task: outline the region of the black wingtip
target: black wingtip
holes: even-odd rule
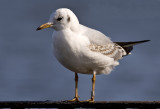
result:
[[[143,40],[140,42],[147,42],[152,40]]]
[[[133,50],[133,46],[139,44],[147,42],[152,40],[141,40],[141,41],[127,42],[113,42],[115,43],[122,47],[125,51],[126,51],[127,55]]]

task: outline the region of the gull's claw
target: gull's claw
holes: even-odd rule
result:
[[[90,103],[94,102],[94,99],[90,98],[92,99],[81,101],[79,102],[92,102]]]
[[[69,102],[79,102],[79,97],[75,97],[71,100],[66,100]]]

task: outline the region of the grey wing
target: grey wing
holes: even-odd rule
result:
[[[109,57],[114,58],[115,62],[116,61],[120,59],[124,56],[127,55],[126,51],[120,46],[114,43],[109,43],[111,44],[102,45],[104,46],[98,45],[93,44],[89,45],[89,49],[94,52],[98,52]]]
[[[117,44],[112,42],[109,38],[109,37],[106,36],[102,33],[96,30],[89,28],[85,26],[81,25],[81,28],[80,28],[83,32],[82,34],[87,37],[88,37],[88,40],[89,38],[91,44],[88,46],[90,50],[94,52],[98,52],[109,57],[114,58],[114,60],[118,60],[122,58],[122,57],[126,55],[126,53],[125,51],[122,47]]]
[[[83,25],[80,25],[81,28],[79,28],[83,31],[82,35],[86,36],[86,38],[87,36],[90,41],[90,43],[100,45],[105,45],[109,43],[113,43],[112,42],[109,37],[106,36],[102,33],[101,32],[94,29],[89,28]]]

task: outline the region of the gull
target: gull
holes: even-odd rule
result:
[[[134,45],[150,41],[148,40],[137,41],[131,42],[112,42],[109,37],[108,37],[99,31],[85,26],[79,23],[79,21],[75,14],[69,9],[65,8],[60,8],[53,12],[50,17],[48,22],[38,27],[37,30],[40,30],[46,28],[52,28],[56,31],[54,31],[52,36],[53,42],[53,48],[54,54],[57,59],[63,66],[72,71],[75,72],[75,97],[71,100],[68,101],[79,101],[78,90],[78,73],[85,74],[91,74],[93,75],[92,80],[92,85],[91,98],[88,100],[85,100],[89,102],[94,102],[95,98],[95,85],[96,75],[101,74],[108,74],[113,70],[115,66],[119,65],[119,64],[118,60],[123,58],[125,56],[129,55]]]

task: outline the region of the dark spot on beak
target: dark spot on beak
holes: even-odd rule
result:
[[[36,30],[37,31],[42,29],[40,28],[39,26]]]

